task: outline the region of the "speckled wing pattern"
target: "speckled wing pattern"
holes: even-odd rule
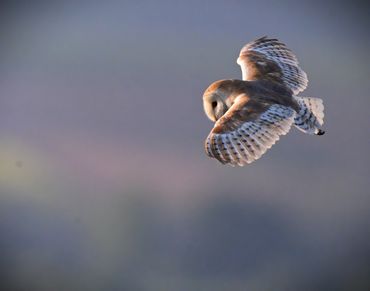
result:
[[[292,108],[276,104],[268,105],[257,108],[250,102],[243,106],[233,105],[225,115],[216,122],[215,126],[207,138],[205,144],[205,148],[208,156],[215,158],[224,164],[237,165],[242,166],[250,163],[258,159],[274,144],[278,141],[280,136],[286,134],[289,130],[294,121],[295,112]]]
[[[317,134],[321,131],[320,129],[324,122],[324,107],[322,99],[311,97],[297,97],[296,95],[295,99],[299,105],[300,109],[296,115],[294,120],[295,122],[295,126],[300,130],[306,133],[311,134]]]
[[[296,95],[307,87],[308,81],[306,73],[300,68],[297,58],[289,48],[283,43],[276,39],[270,39],[265,36],[247,44],[241,49],[237,63],[241,66],[243,75],[243,80],[260,79],[265,77],[273,80],[279,79],[292,90],[294,95]]]

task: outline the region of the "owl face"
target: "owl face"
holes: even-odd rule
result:
[[[227,110],[227,107],[225,102],[223,98],[215,92],[214,93],[208,94],[203,96],[203,102],[204,110],[207,116],[211,121],[216,122],[220,117],[224,115]]]
[[[204,110],[207,116],[211,121],[216,122],[219,118],[225,114],[229,107],[227,104],[227,100],[228,95],[224,87],[228,80],[221,80],[213,83],[207,88],[203,95],[203,104]]]
[[[234,102],[235,98],[239,95],[244,92],[246,85],[244,81],[229,79],[224,80],[220,80],[213,83],[207,88],[203,95],[203,104],[204,110],[207,116],[211,121],[215,122],[226,113],[227,110],[231,107]]]

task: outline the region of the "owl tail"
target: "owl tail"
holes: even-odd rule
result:
[[[323,122],[324,116],[324,107],[323,102],[320,98],[306,97],[296,97],[295,98],[298,103],[300,107],[299,111],[296,115],[294,120],[294,124],[297,128],[305,133],[311,134],[322,135],[326,132],[319,128],[323,125],[324,121]]]

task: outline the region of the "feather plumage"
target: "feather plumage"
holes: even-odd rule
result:
[[[237,61],[241,67],[244,80],[224,80],[216,81],[208,87],[203,96],[203,104],[205,112],[209,119],[216,123],[205,141],[205,150],[209,157],[214,158],[224,164],[244,166],[258,159],[279,140],[280,136],[287,134],[293,124],[305,133],[321,135],[325,132],[320,129],[323,123],[324,113],[324,107],[321,99],[309,97],[296,97],[295,95],[306,88],[308,82],[306,74],[299,66],[297,58],[286,45],[277,40],[264,37],[256,40],[244,46]]]
[[[243,75],[243,80],[250,80],[264,78],[277,81],[280,80],[293,91],[295,95],[302,91],[307,87],[308,81],[306,73],[300,68],[298,60],[291,50],[282,43],[276,39],[271,39],[266,37],[262,37],[245,45],[241,50],[237,63],[241,66]]]

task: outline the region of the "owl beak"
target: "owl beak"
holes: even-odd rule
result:
[[[213,121],[216,121],[221,118],[224,114],[224,112],[220,110],[216,110],[215,113],[214,118],[216,119]]]

